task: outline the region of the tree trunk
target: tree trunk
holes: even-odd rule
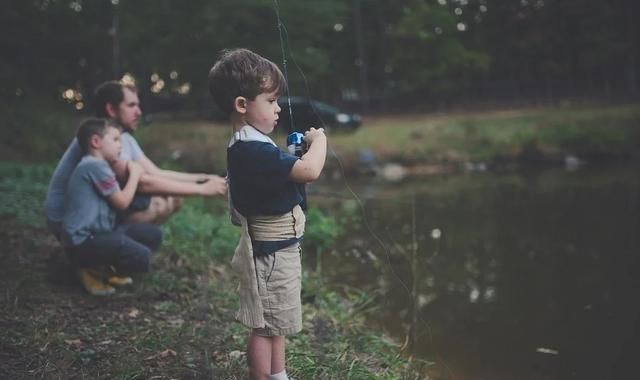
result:
[[[627,30],[629,38],[629,51],[627,73],[627,87],[629,92],[632,96],[636,96],[638,94],[637,71],[637,33],[639,32],[633,21],[634,9],[638,4],[634,2],[628,7],[627,14]]]

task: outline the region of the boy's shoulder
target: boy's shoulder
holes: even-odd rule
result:
[[[120,189],[119,188],[115,174],[107,161],[101,158],[89,155],[85,155],[82,159],[74,171],[69,183],[69,189],[79,189],[78,196],[86,196],[87,192],[93,193],[96,191],[101,196],[107,196]]]
[[[84,155],[81,159],[74,171],[76,172],[89,173],[104,173],[109,174],[113,173],[113,172],[109,164],[106,160],[90,155]]]
[[[266,155],[270,155],[282,152],[279,147],[267,142],[257,141],[238,141],[228,148],[229,156],[246,157],[258,157]]]
[[[268,142],[264,141],[251,141],[253,140],[247,141],[241,140],[236,142],[231,146],[227,149],[246,150],[279,150],[279,147]]]
[[[228,148],[228,161],[248,162],[252,162],[255,164],[263,164],[277,162],[289,163],[297,161],[299,158],[291,154],[270,143],[254,141],[241,141]]]

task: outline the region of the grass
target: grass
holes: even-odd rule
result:
[[[366,117],[361,128],[352,134],[329,133],[330,150],[328,162],[329,170],[340,162],[350,172],[358,165],[360,151],[368,150],[373,152],[378,162],[395,162],[407,165],[438,164],[458,165],[468,162],[516,161],[534,154],[548,161],[560,161],[568,154],[584,159],[606,157],[622,158],[632,156],[640,147],[640,107],[630,105],[626,106],[597,106],[586,108],[567,107],[445,115],[427,114]],[[201,121],[178,122],[169,120],[156,122],[141,130],[137,135],[151,156],[166,164],[192,168],[196,170],[225,172],[225,149],[230,133],[225,125]],[[284,135],[276,133],[274,139],[278,142],[284,141]]]
[[[118,291],[115,296],[104,298],[91,297],[80,290],[61,250],[45,229],[41,208],[52,167],[2,162],[0,166],[0,231],[2,244],[0,274],[0,285],[4,290],[0,303],[0,325],[4,331],[0,338],[0,377],[15,379],[201,379],[246,379],[245,342],[247,329],[233,320],[238,301],[235,281],[228,266],[238,235],[237,229],[231,226],[225,214],[210,211],[224,209],[224,201],[189,200],[183,209],[163,227],[166,237],[161,251],[154,256],[152,273],[136,278],[133,289]],[[425,363],[412,362],[401,354],[399,347],[379,333],[368,329],[364,322],[363,311],[371,307],[372,295],[350,289],[343,296],[327,289],[313,272],[305,271],[303,282],[304,332],[289,339],[287,350],[289,372],[301,379],[415,379],[423,377],[416,369]],[[338,237],[335,229],[336,219],[314,210],[310,216],[308,244],[323,234],[313,232],[314,224]]]
[[[0,233],[2,242],[0,284],[4,290],[0,303],[0,378],[23,379],[39,378],[50,379],[194,379],[198,378],[237,379],[246,378],[244,350],[246,329],[233,321],[237,303],[236,286],[228,265],[239,232],[228,223],[223,200],[208,201],[193,199],[164,227],[165,239],[162,250],[155,256],[153,273],[136,279],[135,287],[106,299],[90,297],[80,290],[57,243],[48,234],[43,224],[42,205],[52,165],[0,163]],[[566,155],[629,157],[638,151],[640,110],[631,106],[618,107],[566,108],[450,115],[408,115],[400,117],[369,117],[355,134],[330,134],[330,145],[345,166],[356,165],[361,149],[371,149],[380,162],[454,164],[502,159],[515,160],[532,150],[548,158]],[[290,338],[287,351],[291,373],[302,379],[417,379],[429,372],[430,363],[413,361],[401,354],[401,348],[364,324],[363,313],[371,312],[372,296],[350,288],[340,295],[327,289],[317,275],[306,270],[303,282],[304,333]],[[207,122],[158,121],[136,133],[148,155],[164,167],[187,168],[198,171],[223,172],[228,128]],[[304,250],[307,255],[330,248],[344,223],[359,223],[352,215],[325,215],[314,209],[309,214],[309,228]],[[28,152],[35,161],[45,150]],[[275,135],[276,141],[283,141],[285,136]],[[329,165],[337,164],[331,154]]]
[[[459,167],[466,162],[478,162],[517,161],[533,154],[551,161],[559,161],[569,154],[584,159],[607,157],[625,158],[634,154],[640,146],[640,109],[637,105],[615,106],[602,106],[595,105],[485,112],[446,114],[415,114],[365,117],[362,127],[353,134],[329,133],[330,148],[328,170],[338,165],[338,159],[348,172],[356,169],[361,151],[372,151],[379,163],[396,162],[409,166],[446,164]],[[225,147],[230,136],[229,128],[224,124],[201,120],[179,120],[168,118],[156,118],[152,123],[141,125],[136,135],[148,156],[166,168],[189,168],[193,171],[224,173],[226,165]],[[0,159],[35,162],[42,161],[54,161],[71,139],[78,121],[76,117],[58,117],[33,123],[28,132],[8,130],[4,132],[7,138],[1,142]],[[285,135],[276,133],[274,139],[279,143],[284,141]],[[47,139],[33,139],[37,135],[47,136]]]
[[[640,146],[640,111],[639,107],[625,106],[590,109],[563,109],[523,110],[504,112],[486,112],[478,114],[429,116],[420,115],[397,118],[384,117],[365,120],[364,125],[355,135],[332,136],[334,148],[339,153],[353,155],[353,147],[368,148],[374,151],[382,161],[393,160],[410,163],[423,162],[440,162],[457,163],[467,161],[489,161],[498,157],[516,158],[529,144],[536,144],[543,154],[553,155],[566,153],[581,154],[604,151],[627,154]]]

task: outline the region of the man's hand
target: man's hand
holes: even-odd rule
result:
[[[206,196],[221,195],[226,194],[227,190],[227,186],[226,181],[224,178],[217,175],[207,175],[207,181],[203,182],[199,185],[201,188],[201,195]]]
[[[310,147],[313,143],[315,140],[320,139],[326,138],[323,128],[319,128],[317,129],[312,127],[307,131],[305,132],[304,136],[304,140],[307,144]]]

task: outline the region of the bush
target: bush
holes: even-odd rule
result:
[[[191,258],[231,258],[240,235],[240,229],[230,223],[228,213],[215,213],[206,210],[203,199],[188,199],[180,211],[171,218],[164,226],[165,246],[170,247],[175,250],[178,254],[187,256]]]
[[[74,135],[79,118],[76,114],[45,102],[31,102],[23,101],[6,108],[5,112],[0,114],[0,122],[2,126],[0,130],[0,143],[2,153],[1,160],[15,160],[32,162],[53,160],[61,156]]]
[[[0,216],[16,218],[20,222],[33,227],[43,227],[45,218],[43,206],[47,188],[48,181],[52,172],[52,168],[47,165],[29,165],[1,162],[0,167]]]

